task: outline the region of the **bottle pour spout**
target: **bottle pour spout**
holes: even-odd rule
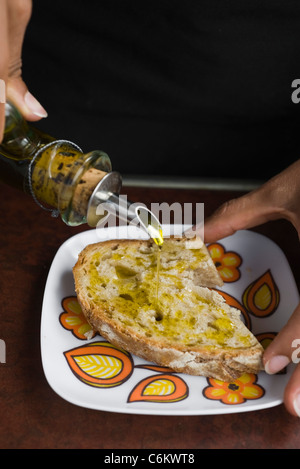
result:
[[[159,246],[163,244],[163,236],[162,227],[158,219],[150,210],[140,203],[134,203],[119,195],[122,187],[122,178],[120,173],[113,171],[105,175],[96,186],[89,200],[87,211],[87,222],[90,227],[96,227],[99,222],[111,214],[115,216],[119,219],[128,223],[133,223],[142,227],[155,242]]]

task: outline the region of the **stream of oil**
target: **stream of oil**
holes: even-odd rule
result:
[[[159,310],[159,286],[161,257],[161,251],[164,239],[163,238],[163,233],[161,227],[153,224],[151,224],[150,217],[149,219],[150,223],[149,224],[148,223],[147,230],[153,240],[157,246],[157,258],[156,279],[156,307],[158,316],[160,315]]]
[[[157,249],[157,260],[156,279],[156,307],[159,312],[159,288],[160,270],[160,266],[161,250],[161,246],[158,246]]]
[[[153,239],[157,246],[156,273],[156,305],[157,315],[160,316],[159,301],[159,283],[160,277],[161,257],[161,253],[163,242],[163,237],[162,232],[160,229],[153,237]]]

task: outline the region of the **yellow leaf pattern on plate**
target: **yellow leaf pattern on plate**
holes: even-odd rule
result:
[[[174,382],[168,379],[152,381],[145,389],[144,388],[143,395],[153,395],[151,396],[158,395],[168,395],[172,394],[175,390],[175,387]]]
[[[104,379],[108,379],[112,378],[116,376],[121,372],[122,368],[122,361],[116,358],[116,357],[100,355],[85,355],[81,356],[73,357],[79,367],[86,373],[91,376],[98,378]]]
[[[125,381],[130,377],[133,371],[133,361],[131,355],[125,351],[105,341],[96,341],[83,346],[77,347],[64,353],[66,359],[72,371],[78,379],[91,386],[107,388],[121,385]]]
[[[146,378],[140,381],[131,392],[128,398],[128,402],[137,402],[141,401],[146,402],[176,402],[188,398],[188,387],[184,380],[180,377],[167,374],[161,375],[157,375]]]
[[[274,313],[279,305],[280,297],[279,290],[274,280],[272,273],[269,269],[262,275],[249,285],[246,289],[243,294],[243,303],[247,310],[257,317],[265,317]]]
[[[271,302],[271,296],[272,294],[270,289],[266,283],[264,283],[257,291],[254,296],[254,303],[262,310],[266,310]]]

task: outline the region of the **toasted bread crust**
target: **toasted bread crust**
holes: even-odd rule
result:
[[[169,367],[175,371],[195,375],[210,377],[229,382],[234,380],[244,373],[258,373],[262,368],[262,347],[252,334],[250,342],[247,346],[232,347],[207,344],[190,345],[179,341],[175,342],[167,336],[158,337],[154,335],[149,337],[133,323],[128,325],[118,319],[111,310],[109,301],[95,301],[88,289],[88,281],[93,255],[100,252],[104,263],[107,262],[105,253],[117,252],[120,247],[126,246],[130,252],[153,247],[152,242],[143,240],[111,240],[87,246],[80,254],[77,262],[73,269],[76,293],[84,315],[94,330],[98,331],[103,337],[113,344],[124,349],[137,356],[160,365]],[[221,295],[205,288],[201,290],[202,294],[218,308],[221,304],[223,309],[237,326],[241,328],[243,335],[245,327],[237,318],[239,312],[225,303]],[[218,275],[208,259],[209,279],[209,287],[213,278],[218,279]],[[207,266],[206,258],[203,265]]]

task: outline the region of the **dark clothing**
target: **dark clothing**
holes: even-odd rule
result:
[[[26,34],[23,57],[23,76],[30,90],[41,102],[50,116],[38,125],[53,136],[73,140],[85,150],[102,149],[110,155],[114,169],[124,174],[152,174],[203,177],[221,177],[267,179],[297,159],[300,153],[300,104],[294,104],[291,99],[293,79],[300,78],[300,4],[298,0],[195,0],[191,1],[165,0],[154,1],[100,0],[70,1],[44,0],[33,2],[33,15]]]

